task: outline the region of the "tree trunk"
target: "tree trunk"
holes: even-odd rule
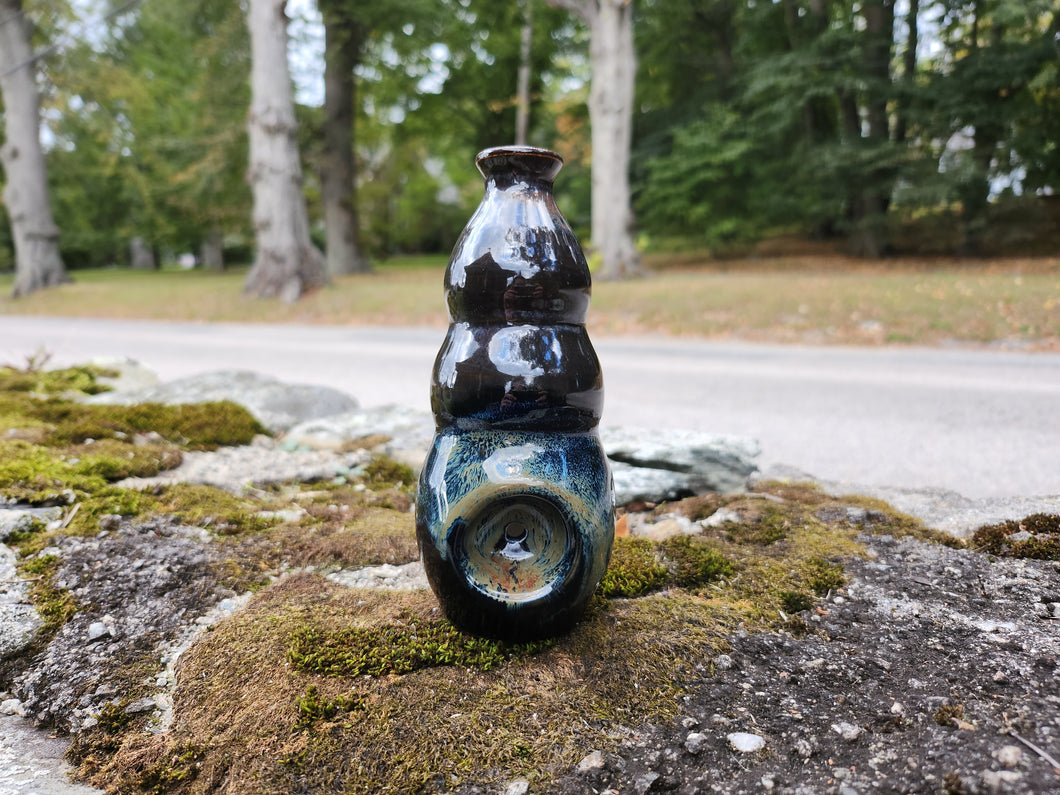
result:
[[[632,17],[632,0],[549,0],[554,5],[563,7],[583,17],[590,29],[590,62],[592,74],[588,104],[592,145],[591,247],[600,261],[599,276],[605,279],[619,279],[639,273],[639,259],[632,238],[633,219],[629,178],[635,75],[636,69]]]
[[[521,29],[520,52],[520,59],[517,78],[516,124],[515,141],[516,145],[526,145],[527,139],[529,119],[530,98],[531,57],[533,27],[532,22],[532,6],[533,0],[523,0],[524,21]]]
[[[361,250],[356,205],[356,169],[353,149],[355,94],[356,88],[354,70],[357,64],[360,45],[358,27],[345,11],[331,3],[321,3],[325,32],[325,57],[324,150],[321,186],[325,220],[327,273],[332,276],[371,271],[370,262]]]
[[[16,273],[12,296],[17,297],[27,295],[37,290],[69,281],[58,247],[59,232],[51,211],[44,156],[40,141],[39,116],[39,98],[35,77],[35,62],[30,45],[30,25],[23,13],[21,0],[0,0],[0,92],[3,100],[5,141],[0,150],[0,157],[6,176],[3,199],[9,214],[14,242]]]
[[[251,80],[251,106],[248,119],[249,145],[249,179],[253,194],[253,218],[256,235],[256,259],[246,279],[244,293],[259,297],[277,297],[292,303],[307,290],[325,285],[328,280],[323,256],[310,242],[306,204],[302,189],[302,175],[297,146],[297,131],[287,59],[287,19],[284,12],[285,0],[249,0],[248,15],[252,57]]]
[[[896,142],[903,143],[907,140],[909,120],[908,118],[915,78],[917,62],[917,50],[919,38],[918,18],[919,14],[919,0],[910,0],[907,15],[907,39],[903,53],[903,64],[902,81],[903,91],[898,104],[895,137]]]
[[[147,243],[143,237],[137,236],[130,240],[129,250],[131,268],[139,270],[157,270],[157,261],[153,249]]]
[[[862,7],[866,22],[863,64],[863,73],[869,87],[866,108],[867,131],[866,142],[871,146],[883,144],[890,138],[887,104],[891,92],[884,87],[890,87],[890,64],[893,47],[894,8],[893,0],[867,0]],[[852,232],[851,245],[854,255],[877,259],[884,255],[889,247],[886,225],[893,175],[889,169],[873,167],[866,174],[866,184],[854,204],[854,228]]]
[[[203,269],[207,271],[220,272],[224,270],[223,244],[223,235],[219,229],[212,229],[206,238],[201,242],[200,251],[200,258]]]

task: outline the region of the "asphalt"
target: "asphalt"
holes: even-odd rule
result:
[[[973,500],[1060,495],[1060,354],[960,348],[775,346],[656,337],[593,337],[605,373],[605,424],[686,428],[755,438],[761,443],[761,468],[791,467],[818,480],[876,488],[948,490]],[[111,321],[0,316],[0,362],[20,365],[43,350],[53,365],[81,362],[100,356],[129,356],[168,379],[224,368],[249,368],[287,381],[328,385],[351,393],[365,406],[393,403],[427,411],[429,372],[444,333],[441,329]]]

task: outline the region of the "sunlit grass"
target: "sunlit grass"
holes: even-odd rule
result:
[[[651,333],[772,342],[866,344],[1012,344],[1046,350],[1060,350],[1060,258],[967,261],[907,259],[874,264],[841,257],[806,257],[694,262],[651,258],[647,277],[623,282],[596,281],[590,313],[590,329],[597,334]],[[395,259],[377,266],[374,274],[342,277],[292,305],[242,296],[245,268],[217,274],[194,271],[141,272],[112,269],[74,272],[75,282],[15,301],[9,299],[11,275],[0,276],[0,313],[13,314],[231,322],[289,322],[352,325],[445,325],[446,317],[441,286],[445,262],[444,256]]]

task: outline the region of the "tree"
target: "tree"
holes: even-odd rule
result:
[[[0,150],[0,156],[6,175],[3,197],[11,222],[16,261],[16,275],[13,291],[15,297],[26,295],[40,289],[60,284],[69,280],[59,250],[59,230],[54,221],[50,203],[44,156],[40,140],[40,113],[39,96],[35,80],[36,59],[33,55],[30,42],[30,24],[24,13],[21,0],[0,0],[0,90],[4,103],[5,141]]]
[[[328,280],[323,256],[311,243],[297,142],[297,131],[287,58],[287,20],[284,0],[249,0],[247,20],[250,33],[252,57],[251,80],[251,104],[248,120],[249,144],[249,178],[253,193],[253,215],[256,238],[255,260],[245,282],[244,293],[260,297],[278,297],[291,303],[309,289],[323,286]]]
[[[247,147],[246,118],[249,95],[250,48],[245,16],[237,0],[187,0],[178,4],[160,0],[143,0],[135,8],[106,19],[90,39],[64,47],[51,63],[52,84],[46,106],[52,143],[48,156],[56,216],[63,231],[62,251],[70,268],[136,261],[137,254],[200,251],[204,267],[223,268],[222,248],[226,237],[233,242],[250,234],[250,192],[246,180]]]
[[[586,23],[590,36],[590,60],[592,72],[588,105],[589,109],[592,152],[591,247],[600,261],[599,275],[606,279],[617,279],[634,275],[639,270],[638,257],[632,235],[633,217],[629,176],[636,64],[633,36],[633,0],[548,0],[552,5],[567,9]]]
[[[361,247],[358,222],[354,146],[356,80],[354,71],[359,63],[364,33],[363,28],[342,0],[319,0],[325,29],[325,90],[323,131],[324,147],[321,182],[326,238],[326,264],[329,275],[336,275],[371,271],[371,266]]]

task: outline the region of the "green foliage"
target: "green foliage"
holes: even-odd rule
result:
[[[73,267],[127,262],[128,243],[137,236],[159,253],[195,250],[210,234],[246,235],[250,230],[250,198],[245,176],[247,158],[245,120],[249,99],[249,45],[243,11],[237,2],[144,0],[135,10],[117,17],[98,40],[69,48],[55,72],[56,89],[48,99],[57,144],[49,152],[49,173],[64,257]]]
[[[460,632],[447,621],[440,619],[426,621],[409,617],[405,622],[387,626],[329,631],[308,627],[295,633],[290,642],[287,654],[288,660],[300,670],[331,676],[380,676],[388,674],[404,674],[428,667],[453,666],[488,671],[513,657],[536,653],[549,647],[552,641],[523,644],[512,644],[470,636]]]

